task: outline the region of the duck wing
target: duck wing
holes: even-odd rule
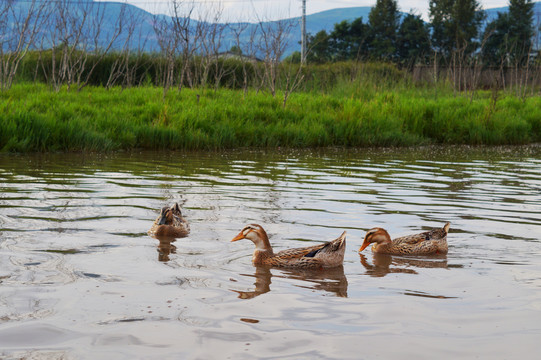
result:
[[[299,248],[280,251],[272,257],[271,264],[274,265],[289,267],[311,268],[322,267],[331,267],[341,265],[344,257],[345,249],[346,232],[342,232],[344,233],[338,238],[332,241],[309,247]]]
[[[190,229],[189,224],[183,217],[174,215],[173,222],[173,224],[172,225],[177,228],[182,229],[183,232],[189,233]]]
[[[314,257],[321,249],[325,247],[328,243],[324,243],[317,245],[308,247],[289,249],[280,251],[274,255],[275,258],[284,259],[298,259],[306,256],[309,257]]]
[[[417,234],[400,237],[392,240],[395,245],[406,244],[412,245],[420,243],[424,241],[437,240],[442,240],[446,239],[447,234],[449,230],[450,224],[448,221],[442,228],[436,228],[429,231]]]
[[[315,249],[303,256],[308,258],[312,257],[314,258],[328,256],[334,253],[345,253],[345,239],[346,232],[342,232],[344,233],[338,238],[332,241],[326,243],[321,246],[317,249]]]

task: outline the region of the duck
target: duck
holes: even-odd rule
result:
[[[176,203],[170,207],[163,207],[158,218],[156,219],[148,233],[152,236],[157,237],[173,238],[186,237],[189,233],[190,230],[188,222],[183,218],[179,204]]]
[[[263,227],[257,224],[251,224],[244,227],[230,242],[234,242],[243,239],[251,240],[255,244],[256,248],[252,257],[252,262],[254,266],[265,266],[289,268],[314,269],[320,269],[337,267],[342,265],[344,257],[346,241],[346,232],[344,231],[337,239],[317,245],[308,247],[288,249],[275,253],[271,246],[266,232]]]
[[[375,253],[398,255],[422,255],[447,254],[448,250],[447,239],[450,223],[448,222],[441,228],[436,228],[426,232],[396,238],[392,240],[389,234],[385,229],[378,227],[373,228],[367,231],[362,245],[359,250],[360,252],[373,243],[372,250]]]

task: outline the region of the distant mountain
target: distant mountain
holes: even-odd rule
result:
[[[306,16],[307,28],[307,32],[313,35],[322,30],[329,32],[333,30],[336,23],[339,23],[345,20],[352,21],[358,18],[362,17],[364,23],[368,22],[368,16],[372,7],[352,7],[350,8],[342,8],[329,10],[309,15]],[[300,23],[301,19],[299,16],[298,20]]]
[[[134,40],[130,43],[130,47],[136,49],[141,47],[146,51],[152,52],[160,50],[153,24],[156,19],[170,21],[169,17],[162,15],[155,16],[135,6],[118,2],[97,2],[90,0],[79,0],[72,2],[73,9],[72,14],[81,14],[81,8],[91,4],[99,5],[90,10],[87,17],[85,31],[91,33],[103,11],[102,30],[99,35],[99,47],[105,47],[116,26],[123,7],[126,6],[123,18],[128,19],[135,19],[136,23]],[[362,17],[364,22],[368,22],[368,17],[371,7],[351,7],[324,11],[306,16],[307,33],[314,35],[321,30],[332,31],[335,24],[345,20],[350,21]],[[288,44],[285,51],[284,56],[300,49],[301,27],[301,17],[296,17],[285,20],[292,25],[286,38]],[[4,20],[0,20],[0,32],[7,32],[15,27],[16,18],[27,11],[30,1],[14,1],[16,11],[7,15],[7,27],[1,27]],[[42,26],[37,40],[41,42],[36,46],[51,47],[49,32],[52,26]],[[224,39],[222,43],[222,50],[228,50],[236,44],[234,33],[231,29],[227,29],[224,34]],[[249,23],[241,39],[242,43],[248,43],[250,39],[250,33],[258,30],[259,25]],[[498,12],[508,12],[508,7],[502,7],[486,10],[488,22],[496,17]],[[121,49],[124,45],[128,29],[124,28],[123,33],[113,45],[113,49]],[[534,19],[541,19],[541,2],[536,2]],[[276,29],[279,24],[275,21],[263,23],[263,27],[269,29]],[[191,19],[191,25],[196,26],[198,22]],[[52,4],[56,4],[47,0],[37,0]],[[0,13],[2,8],[2,3],[6,0],[0,0]],[[0,40],[9,38],[9,36],[0,37]],[[233,28],[239,24],[231,24]],[[4,49],[8,48],[4,42]]]
[[[352,21],[358,18],[362,17],[364,22],[368,22],[368,17],[371,7],[354,7],[348,8],[333,9],[312,14],[306,16],[306,30],[309,35],[313,35],[322,30],[330,32],[334,29],[334,25],[345,20]],[[301,29],[301,17],[294,17],[289,19],[281,20],[288,22],[291,26],[286,40],[288,44],[285,51],[284,56],[287,56],[295,51],[300,51]],[[225,35],[226,40],[224,44],[226,47],[230,44],[234,44],[232,33]],[[260,26],[256,24],[250,24],[245,34],[250,34],[252,30]],[[263,27],[267,27],[277,23],[276,21],[263,23]],[[248,35],[245,35],[245,41],[249,41]]]
[[[66,3],[72,7],[61,14],[58,7],[61,3],[48,0],[36,0],[36,2],[20,0],[13,1],[11,11],[5,12],[6,0],[0,0],[0,14],[6,18],[0,20],[0,33],[7,32],[5,37],[0,36],[0,40],[9,39],[3,43],[4,49],[9,49],[9,41],[18,41],[17,36],[9,36],[10,30],[19,28],[31,10],[33,16],[30,20],[30,29],[37,23],[38,31],[34,41],[36,47],[50,48],[53,44],[50,37],[54,33],[59,34],[59,32],[64,31],[63,37],[71,40],[77,37],[76,33],[81,23],[84,30],[81,34],[98,34],[98,43],[100,47],[105,47],[109,42],[118,25],[118,20],[122,15],[122,19],[136,19],[137,25],[134,31],[136,36],[148,44],[155,42],[153,27],[153,15],[135,6],[112,2],[98,2],[91,0],[80,0]],[[112,48],[120,49],[124,44],[128,31],[125,24],[122,32]],[[43,14],[51,12],[51,14],[45,21],[37,19],[37,14]],[[64,19],[65,27],[58,27],[54,19]],[[156,50],[151,45],[148,50]],[[98,28],[99,23],[99,32],[94,31]],[[132,45],[137,48],[137,43]],[[93,37],[90,42],[94,42]]]
[[[137,25],[133,39],[130,46],[135,49],[143,46],[144,51],[153,52],[160,50],[153,24],[156,19],[170,21],[169,17],[165,15],[154,15],[133,5],[116,2],[98,2],[90,0],[80,0],[72,2],[72,10],[67,13],[78,14],[80,20],[83,14],[88,11],[84,33],[92,33],[103,12],[105,15],[101,23],[102,28],[99,41],[100,47],[105,47],[109,42],[110,37],[117,25],[117,20],[122,13],[124,19],[135,19]],[[335,24],[345,20],[351,21],[360,17],[367,21],[371,7],[354,7],[350,8],[335,9],[307,15],[307,33],[314,35],[321,30],[332,31]],[[301,27],[301,17],[281,20],[290,24],[286,38],[287,44],[284,57],[295,51],[300,49]],[[25,16],[31,3],[30,1],[14,1],[14,7],[15,11],[8,14],[7,25],[4,29],[16,29],[16,18],[21,19],[21,14]],[[49,25],[41,27],[36,46],[51,47],[52,43],[48,32],[55,27]],[[222,43],[222,50],[228,50],[236,44],[235,33],[230,29],[226,29]],[[240,41],[246,43],[250,41],[250,34],[258,30],[259,24],[246,23],[247,27]],[[113,45],[113,49],[121,49],[124,45],[127,35],[126,28]],[[263,22],[263,27],[267,29],[276,29],[278,26],[276,21]],[[190,20],[191,26],[196,27],[199,22],[195,20]],[[231,24],[232,29],[241,23]],[[42,1],[46,3],[49,0],[38,0],[38,4]],[[4,43],[4,50],[9,47]],[[61,16],[57,12],[54,16]],[[50,2],[55,10],[54,3]],[[0,3],[0,12],[3,7]],[[124,6],[124,13],[121,12]]]
[[[497,12],[504,13],[508,12],[508,7],[499,7],[497,8],[485,9],[485,13],[487,16],[486,21],[489,22],[497,18]]]
[[[499,7],[497,8],[486,9],[485,12],[487,16],[487,22],[493,20],[497,18],[497,12],[504,13],[508,12],[508,7]],[[534,24],[538,22],[541,17],[541,2],[538,2],[534,3]]]

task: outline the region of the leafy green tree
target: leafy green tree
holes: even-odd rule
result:
[[[333,55],[333,59],[338,61],[350,59],[351,50],[350,31],[350,23],[346,20],[341,22],[334,25],[334,28],[330,35],[330,45],[331,51]]]
[[[234,47],[233,45],[229,51],[230,53],[238,55],[242,55],[242,49],[238,46],[234,45]]]
[[[396,44],[397,32],[400,20],[400,16],[396,0],[377,0],[375,5],[371,10],[369,14],[369,23],[372,33],[372,37],[370,45],[371,56],[376,59],[391,60],[396,57]]]
[[[509,59],[508,55],[509,49],[509,13],[502,13],[498,12],[497,18],[487,24],[483,36],[485,43],[482,49],[482,53],[484,62],[489,65],[498,65],[506,63]]]
[[[528,54],[532,48],[533,43],[532,40],[534,34],[533,17],[533,9],[534,3],[530,0],[509,0],[509,13],[498,13],[498,17],[487,25],[483,36],[486,40],[483,50],[483,57],[485,62],[492,65],[497,65],[524,64],[528,58]]]
[[[449,52],[452,47],[451,24],[452,7],[455,0],[429,0],[429,10],[430,26],[432,30],[432,45],[436,51],[442,53],[445,51]]]
[[[399,28],[397,36],[397,53],[399,62],[411,69],[416,63],[425,63],[427,60],[430,53],[430,43],[429,30],[419,15],[407,14],[404,18]]]
[[[479,47],[478,37],[481,24],[485,17],[485,15],[478,0],[429,0],[429,14],[432,30],[432,44],[435,49],[446,57],[460,52],[464,57],[471,54]]]
[[[350,48],[350,59],[359,59],[363,58],[367,56],[372,33],[369,24],[363,22],[363,18],[361,17],[352,21],[350,25],[349,33],[350,37],[349,39],[351,43]]]
[[[295,51],[293,52],[283,60],[284,63],[288,63],[299,64],[301,61],[301,55],[300,51]]]
[[[371,32],[369,24],[364,23],[362,17],[360,17],[352,21],[351,23],[346,20],[334,25],[334,29],[329,36],[330,51],[332,55],[332,59],[337,61],[357,59],[364,57],[368,54],[368,50]]]
[[[327,62],[331,60],[330,37],[325,30],[321,30],[314,36],[308,36],[307,49],[308,49],[307,56],[307,61],[315,63],[322,63]]]
[[[519,64],[523,64],[527,61],[528,55],[532,48],[533,44],[532,40],[534,33],[533,19],[534,11],[533,12],[534,3],[530,0],[509,0],[509,40],[511,47],[511,56],[513,61]]]

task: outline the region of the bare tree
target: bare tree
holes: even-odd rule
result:
[[[149,36],[139,32],[137,38],[138,39],[137,46],[133,45],[135,49],[133,57],[129,56],[126,59],[126,76],[124,80],[123,87],[139,86],[143,85],[145,81],[151,80],[150,75],[147,73],[149,65],[151,65],[151,59],[145,52],[147,41],[148,43]],[[147,67],[147,71],[140,71],[140,69]]]
[[[198,42],[201,32],[194,28],[191,17],[195,9],[195,0],[192,0],[185,2],[178,0],[172,0],[173,8],[172,16],[173,24],[173,30],[180,47],[181,63],[181,67],[178,86],[179,92],[182,88],[186,80],[190,88],[193,88],[195,84],[194,74],[190,70],[190,68],[193,63],[193,56],[197,51],[199,46]]]
[[[124,33],[123,31],[124,39],[123,44],[121,49],[118,53],[111,65],[109,76],[105,88],[110,89],[121,81],[124,86],[129,86],[128,78],[130,73],[130,60],[132,53],[132,39],[135,33],[136,28],[140,21],[139,17],[134,12],[128,9],[125,17],[127,20],[124,27]]]
[[[174,80],[174,74],[176,57],[179,46],[179,40],[174,31],[172,22],[166,17],[159,15],[154,16],[153,26],[158,44],[161,50],[161,53],[164,60],[162,74],[163,97],[165,97]]]
[[[199,82],[202,87],[209,85],[209,72],[214,65],[215,85],[215,90],[218,85],[220,79],[223,74],[223,69],[220,65],[220,54],[224,33],[227,25],[220,23],[221,17],[223,10],[220,6],[215,8],[211,8],[204,12],[200,17],[196,28],[197,38],[200,39],[200,49],[199,53],[200,67]]]
[[[42,52],[49,43],[51,47],[51,63],[49,69],[44,63],[43,72],[55,90],[58,92],[63,84],[67,85],[68,91],[75,81],[75,75],[74,71],[80,60],[76,53],[83,42],[85,26],[90,12],[89,7],[91,3],[88,2],[75,4],[67,0],[60,0],[50,4],[52,10],[49,23],[47,25],[48,31],[42,41]],[[77,11],[73,11],[72,6],[78,6]]]
[[[284,72],[285,82],[283,90],[283,100],[282,104],[285,109],[289,97],[302,83],[304,79],[303,68],[304,70],[304,62],[301,60],[297,65],[292,62],[284,63],[283,66],[285,67]]]
[[[106,84],[106,88],[109,89],[121,82],[123,88],[132,86],[134,82],[134,78],[137,71],[137,66],[141,57],[141,52],[144,46],[135,47],[133,41],[135,36],[137,27],[140,23],[142,19],[133,9],[128,7],[126,15],[127,20],[125,24],[123,33],[124,39],[122,47],[111,66],[109,78]],[[141,38],[141,31],[139,31],[139,41]],[[131,64],[131,59],[135,60],[133,64]],[[134,51],[133,49],[135,49],[136,56],[133,55]]]
[[[126,4],[121,4],[119,15],[113,19],[106,15],[109,4],[101,2],[94,2],[90,9],[92,13],[90,24],[90,28],[86,29],[88,42],[84,42],[79,53],[81,58],[76,69],[78,90],[80,90],[87,85],[95,69],[111,49],[119,36],[122,33],[125,20]],[[110,32],[104,33],[105,29],[110,28],[106,26],[106,21],[114,25]],[[89,67],[88,61],[90,56],[92,57],[92,62]],[[116,7],[116,4],[111,5]]]
[[[279,65],[288,43],[287,39],[294,25],[293,21],[289,20],[278,20],[280,21],[268,22],[259,22],[260,39],[259,44],[259,50],[264,56],[265,82],[273,97],[276,96],[280,69]]]
[[[211,38],[213,38],[210,55],[211,55],[212,62],[214,65],[214,87],[215,93],[219,87],[224,76],[228,73],[234,71],[234,70],[226,68],[225,59],[222,55],[222,48],[224,37],[224,32],[227,28],[227,25],[225,24],[216,23],[211,33]]]
[[[41,28],[43,21],[47,18],[46,3],[40,1],[32,0],[24,6],[19,6],[14,0],[3,0],[0,4],[0,90],[6,90],[12,87],[20,63],[27,53],[37,35]]]
[[[483,36],[480,46],[480,48],[477,54],[473,55],[473,60],[469,67],[469,72],[465,74],[464,82],[466,85],[466,92],[469,91],[470,93],[470,102],[473,102],[474,96],[479,86],[483,66],[481,53],[482,55],[483,50],[491,34],[490,32]]]
[[[213,36],[215,34],[216,22],[210,19],[210,12],[208,11],[199,17],[195,27],[195,32],[200,40],[200,44],[197,59],[193,61],[198,63],[194,67],[194,76],[197,80],[198,86],[205,87],[208,83],[208,76],[210,69],[212,59],[211,50],[213,45],[212,42],[214,41]]]
[[[264,61],[258,58],[262,55],[260,43],[261,43],[261,37],[259,31],[259,25],[254,26],[250,26],[249,31],[249,39],[244,47],[242,48],[243,54],[247,54],[248,60],[252,62],[253,78],[253,85],[257,94],[265,86],[266,76],[266,71],[267,67],[262,64],[267,62],[266,56]]]
[[[177,76],[175,71],[177,63],[180,59],[180,69],[177,71],[179,80],[177,89],[181,90],[186,80],[191,88],[194,84],[193,74],[189,71],[193,56],[197,48],[196,34],[193,29],[191,16],[195,8],[193,1],[187,2],[179,0],[172,0],[170,6],[171,17],[166,17],[158,15],[155,16],[153,25],[158,43],[165,61],[162,77],[162,81],[164,90],[164,97],[169,89],[174,83]]]
[[[242,82],[243,94],[246,95],[248,88],[248,60],[252,54],[249,50],[244,54],[243,47],[244,44],[241,40],[244,33],[250,24],[248,23],[238,22],[228,26],[233,33],[235,37],[235,45],[237,53],[232,55],[237,55],[236,57],[241,64],[243,77]]]
[[[50,4],[51,12],[45,35],[42,39],[41,52],[44,52],[46,47],[50,46],[50,65],[42,63],[43,73],[55,90],[59,91],[62,85],[66,85],[69,91],[73,85],[79,90],[87,86],[96,68],[113,46],[116,40],[122,32],[125,19],[126,4],[121,5],[120,12],[114,19],[108,13],[109,6],[119,6],[101,2],[75,2],[67,0],[58,0]],[[108,33],[104,32],[112,25],[113,30]]]

